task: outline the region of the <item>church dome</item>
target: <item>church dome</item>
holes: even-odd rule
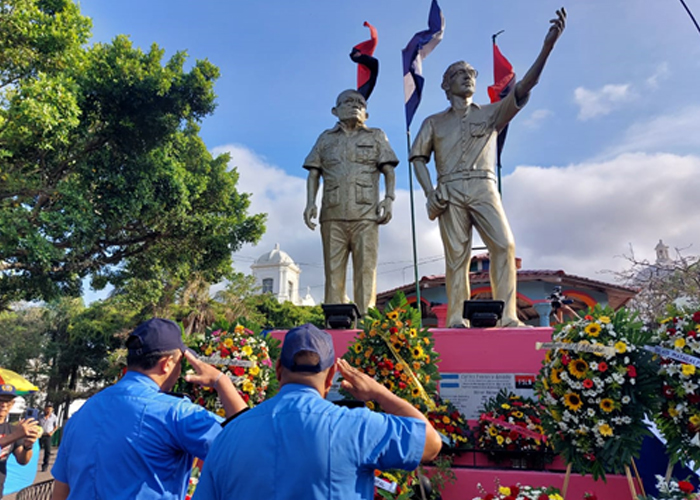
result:
[[[293,259],[285,252],[280,249],[280,246],[277,242],[273,250],[262,255],[255,261],[254,266],[265,266],[272,265],[287,264],[294,265]]]

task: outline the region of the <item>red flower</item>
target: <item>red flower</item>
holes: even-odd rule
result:
[[[398,384],[399,389],[404,389],[406,388],[406,384],[402,381],[401,380]]]
[[[700,395],[696,394],[688,394],[687,397],[688,401],[692,404],[696,404],[700,403]]]
[[[592,388],[594,384],[592,380],[590,379],[585,379],[583,382],[583,388],[584,386],[587,390],[588,389]]]
[[[693,314],[692,318],[695,323],[700,323],[700,311],[698,311]]]
[[[603,361],[598,364],[598,370],[602,373],[608,370],[608,366],[606,362]]]
[[[664,385],[663,388],[663,393],[666,398],[669,399],[673,398],[674,394],[674,392],[673,388],[669,385]]]
[[[687,335],[692,338],[696,338],[697,334],[698,333],[694,330],[691,330]]]
[[[541,493],[538,497],[538,499],[536,500],[549,500],[549,496],[547,494],[543,493]]]
[[[394,334],[398,333],[398,329],[396,327],[392,327],[389,329],[390,333]]]
[[[596,495],[595,494],[586,492],[585,494],[584,492],[584,499],[587,500],[598,500]]]
[[[632,378],[636,377],[637,375],[636,369],[634,366],[630,365],[627,368],[628,376]]]
[[[686,481],[678,481],[678,486],[681,491],[685,493],[691,493],[694,491],[694,487],[690,482]]]
[[[562,364],[567,366],[571,359],[567,354],[562,354]]]
[[[233,370],[234,375],[238,376],[242,376],[245,374],[245,370],[243,367],[239,366],[234,366],[232,372]]]
[[[588,321],[592,321],[595,319],[590,315],[586,315],[585,314],[584,319]]]
[[[224,357],[229,357],[231,353],[226,347],[222,345],[220,349],[221,356]]]
[[[385,365],[387,369],[392,370],[394,369],[394,366],[391,360],[387,359],[385,362]]]
[[[483,497],[483,500],[494,500],[495,498],[496,497],[492,494],[490,493]]]
[[[242,394],[242,398],[246,403],[248,402],[250,398],[248,394],[244,393]]]
[[[517,497],[520,491],[519,487],[517,486],[511,486],[510,488],[511,494],[512,496]]]

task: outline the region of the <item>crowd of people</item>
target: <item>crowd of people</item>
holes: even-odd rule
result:
[[[331,335],[309,324],[292,329],[286,334],[276,371],[280,384],[279,394],[249,410],[228,376],[200,359],[184,345],[178,324],[157,317],[139,325],[127,338],[127,372],[121,380],[90,398],[65,426],[60,447],[51,471],[54,478],[53,500],[73,499],[184,499],[194,457],[205,460],[194,499],[372,499],[374,494],[374,471],[392,469],[414,470],[419,463],[434,460],[443,445],[438,433],[416,408],[343,360],[336,359]],[[181,375],[184,358],[195,370],[185,380],[215,390],[226,413],[223,419],[180,395],[170,392]],[[31,458],[31,446],[38,437],[37,421],[22,421],[8,437],[2,436],[3,455],[7,445],[22,464]],[[337,405],[325,399],[337,371],[343,378],[342,385],[357,401],[376,401],[386,413]],[[48,407],[43,416],[45,434],[55,431]],[[50,455],[50,444],[45,453],[45,465]]]

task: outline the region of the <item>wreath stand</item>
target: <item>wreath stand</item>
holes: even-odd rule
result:
[[[634,459],[632,459],[631,463],[639,488],[640,493],[638,494],[629,464],[624,466],[625,472],[630,490],[631,498],[633,500],[637,500],[641,497],[642,498],[646,497],[645,490]],[[562,489],[562,498],[566,500],[566,497],[570,479],[572,468],[572,464],[568,463]],[[669,474],[668,469],[667,471],[667,477]],[[672,469],[672,465],[668,466]]]

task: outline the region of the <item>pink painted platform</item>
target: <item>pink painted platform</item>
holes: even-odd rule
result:
[[[461,329],[436,328],[431,330],[435,340],[435,348],[441,359],[438,366],[441,373],[494,373],[537,374],[546,351],[535,350],[535,343],[551,341],[552,328],[517,328]],[[536,486],[549,485],[562,488],[566,467],[558,458],[543,471],[500,468],[495,464],[489,462],[486,455],[467,453],[455,459],[454,469],[457,479],[456,484],[446,486],[443,495],[444,500],[470,500],[479,495],[477,484],[481,483],[489,492],[493,491],[496,478],[505,486],[518,483]],[[593,481],[592,477],[572,474],[567,495],[568,500],[582,500],[584,492],[594,492],[599,500],[625,500],[631,498],[627,479],[620,475],[607,475],[607,483]],[[328,330],[333,335],[336,354],[340,358],[346,351],[360,330]],[[283,341],[285,331],[273,331],[271,335]]]

